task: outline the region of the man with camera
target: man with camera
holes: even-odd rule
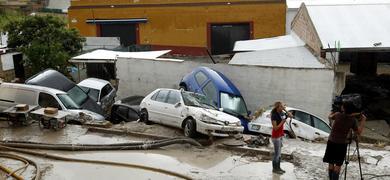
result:
[[[356,109],[352,102],[347,101],[342,104],[341,108],[341,112],[332,112],[329,116],[329,120],[334,122],[332,124],[332,129],[328,139],[326,150],[323,158],[323,162],[329,163],[328,170],[330,180],[338,180],[341,167],[345,159],[348,144],[352,141],[352,129],[356,135],[360,135],[362,132],[365,124],[366,118],[364,114],[354,112]]]

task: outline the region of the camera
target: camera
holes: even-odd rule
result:
[[[363,109],[362,104],[362,99],[360,94],[344,94],[346,95],[335,96],[334,100],[333,101],[332,108],[332,112],[341,112],[341,107],[343,103],[348,102],[352,104],[353,106],[353,111],[354,113],[358,113],[362,112]]]

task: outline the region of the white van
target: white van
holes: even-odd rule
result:
[[[88,110],[82,109],[68,96],[68,94],[62,91],[50,88],[32,85],[21,84],[13,83],[0,83],[0,113],[7,109],[17,104],[21,104],[38,105],[41,107],[53,107],[66,111],[70,113],[69,120],[73,120],[80,121],[79,117],[80,113],[83,113],[90,116],[89,120],[103,121],[105,118],[101,115]]]

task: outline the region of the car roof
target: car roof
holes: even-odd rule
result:
[[[309,114],[312,115],[317,116],[315,117],[319,118],[324,121],[324,120],[315,114],[309,112],[298,108],[292,107],[287,106],[286,109],[288,111],[295,111],[293,110],[304,112]],[[270,112],[271,111],[273,107],[271,106],[270,105],[269,109],[266,110],[266,112]]]
[[[47,92],[55,94],[67,94],[66,92],[52,88],[45,87],[41,86],[33,85],[24,84],[14,83],[1,83],[0,86],[11,87],[16,87],[28,89],[33,89],[45,92]]]
[[[31,77],[25,82],[26,84],[42,86],[48,87],[64,91],[67,91],[75,86],[76,84],[58,71],[51,69],[47,69]]]
[[[100,90],[101,89],[107,84],[111,83],[110,82],[102,79],[94,78],[88,78],[84,80],[77,84],[80,86],[82,86],[86,87]]]
[[[195,69],[194,68],[194,72],[201,71],[204,73],[211,79],[218,90],[224,92],[235,95],[236,96],[242,96],[240,92],[236,86],[223,74],[213,69],[206,67],[199,67]]]
[[[163,90],[167,90],[172,91],[181,92],[181,90],[168,88],[159,88],[153,91]]]

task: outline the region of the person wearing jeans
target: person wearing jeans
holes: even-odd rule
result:
[[[273,168],[273,173],[281,174],[285,173],[285,171],[281,169],[280,165],[281,161],[281,155],[282,139],[284,135],[284,124],[286,121],[287,117],[292,117],[292,114],[286,111],[284,106],[282,102],[275,102],[274,107],[271,112],[272,130],[272,137],[271,135],[273,146],[274,144],[274,153],[272,162]],[[286,118],[281,118],[284,117]]]

